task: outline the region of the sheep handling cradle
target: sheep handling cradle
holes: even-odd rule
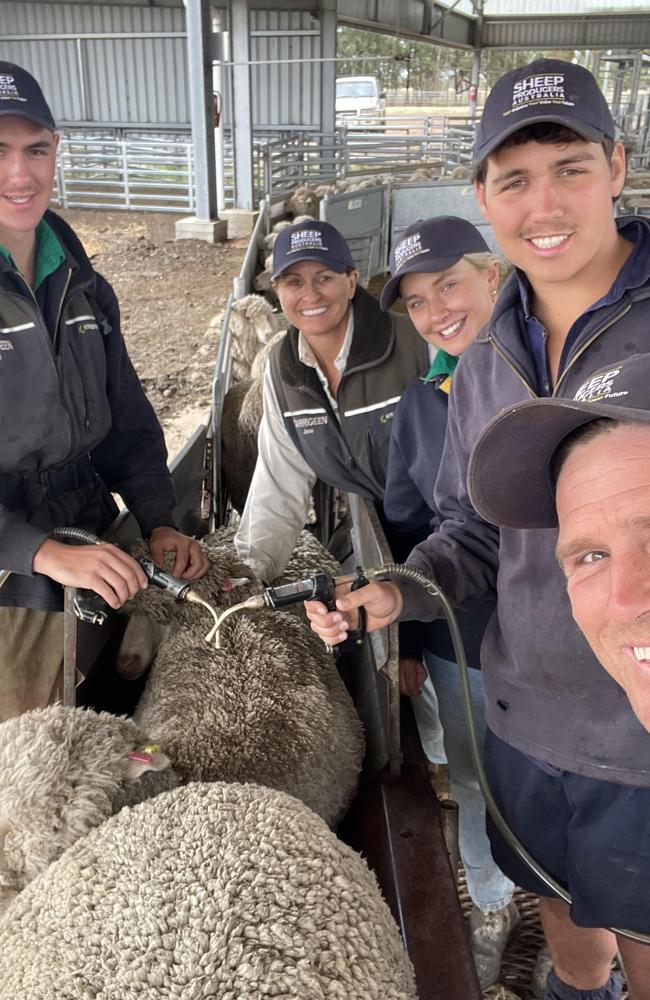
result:
[[[443,813],[429,781],[425,759],[418,737],[409,700],[399,698],[397,629],[395,625],[384,633],[372,634],[360,652],[348,655],[340,667],[365,728],[367,749],[360,790],[338,831],[340,837],[363,855],[376,874],[414,966],[419,1000],[480,1000],[481,994],[473,963],[443,829]],[[181,531],[200,535],[223,524],[228,515],[228,500],[220,473],[220,425],[224,397],[230,383],[230,353],[227,306],[215,370],[212,409],[208,425],[197,428],[170,466],[178,501],[175,513]],[[65,604],[65,664],[69,700],[73,698],[73,679],[77,670],[87,675],[94,663],[102,662],[103,688],[113,692],[109,711],[131,711],[141,690],[137,681],[129,686],[110,671],[116,643],[111,631],[119,626],[119,615],[99,628],[77,621],[72,609],[74,591],[67,588]],[[352,525],[353,563],[370,566],[390,560],[389,550],[373,505],[349,494],[345,499]],[[235,279],[235,297],[241,297],[251,288],[260,248],[269,227],[270,205],[263,203],[239,279]],[[315,497],[316,533],[325,545],[332,534],[335,518],[331,490],[321,486]],[[107,538],[127,547],[138,535],[137,525],[128,512],[123,512],[109,531]]]

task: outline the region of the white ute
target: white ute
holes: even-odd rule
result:
[[[351,116],[382,116],[385,111],[385,94],[380,92],[377,79],[372,76],[349,76],[336,78],[336,99],[335,106],[336,114],[346,117]]]

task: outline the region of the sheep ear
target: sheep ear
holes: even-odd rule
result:
[[[123,769],[126,780],[135,781],[148,771],[162,771],[168,769],[171,765],[171,759],[161,752],[157,745],[150,745],[140,749],[133,750],[123,761]]]

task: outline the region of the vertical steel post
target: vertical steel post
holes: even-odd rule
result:
[[[250,58],[249,9],[248,0],[230,0],[230,48],[234,64],[232,76],[233,90],[233,120],[232,125],[234,169],[234,208],[251,212],[255,206],[252,160],[253,137],[252,128],[251,79]]]
[[[481,57],[481,52],[483,21],[483,0],[473,0],[475,10],[477,17],[474,28],[473,46],[474,45],[473,59],[470,78],[469,101],[469,112],[472,117],[476,115]]]
[[[188,69],[193,143],[195,155],[196,193],[196,218],[204,221],[216,219],[216,173],[212,110],[212,74],[211,21],[208,0],[186,0],[186,17],[188,56]]]
[[[63,661],[63,685],[62,698],[64,706],[71,707],[75,706],[76,671],[77,663],[77,634],[78,620],[74,612],[73,603],[77,588],[65,586],[64,591],[64,638]]]
[[[223,30],[224,14],[216,8],[213,12],[213,59],[213,92],[218,103],[219,119],[214,126],[214,134],[216,169],[217,197],[217,208],[220,213],[225,210],[224,138],[225,108],[224,97],[224,71],[222,63],[229,60],[228,32]]]
[[[326,144],[333,135],[335,128],[335,90],[336,68],[337,16],[337,0],[320,0],[320,33],[321,57],[325,60],[321,65],[320,84],[321,88],[320,99],[320,131],[324,136]],[[334,164],[332,159],[331,172],[334,172]],[[327,167],[329,171],[329,162]]]
[[[120,143],[121,149],[122,174],[125,200],[125,205],[128,210],[131,206],[130,189],[129,182],[130,184],[129,169],[127,147],[127,141],[123,139]]]

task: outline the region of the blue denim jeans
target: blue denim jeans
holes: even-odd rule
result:
[[[472,758],[462,698],[459,669],[455,663],[425,652],[424,659],[431,681],[438,710],[435,715],[430,713],[432,701],[427,690],[419,698],[413,699],[418,727],[425,751],[434,744],[441,725],[444,735],[444,746],[448,762],[451,793],[459,806],[459,828],[460,854],[466,872],[468,892],[474,904],[484,912],[492,912],[506,906],[512,898],[514,886],[493,861],[485,827],[485,805],[479,786]],[[482,676],[479,670],[470,670],[470,682],[477,733],[481,747],[485,736],[485,714]]]
[[[446,764],[447,760],[444,742],[443,726],[440,720],[438,698],[431,677],[427,673],[427,677],[418,696],[411,699],[420,739],[425,754],[428,760],[435,764]]]

